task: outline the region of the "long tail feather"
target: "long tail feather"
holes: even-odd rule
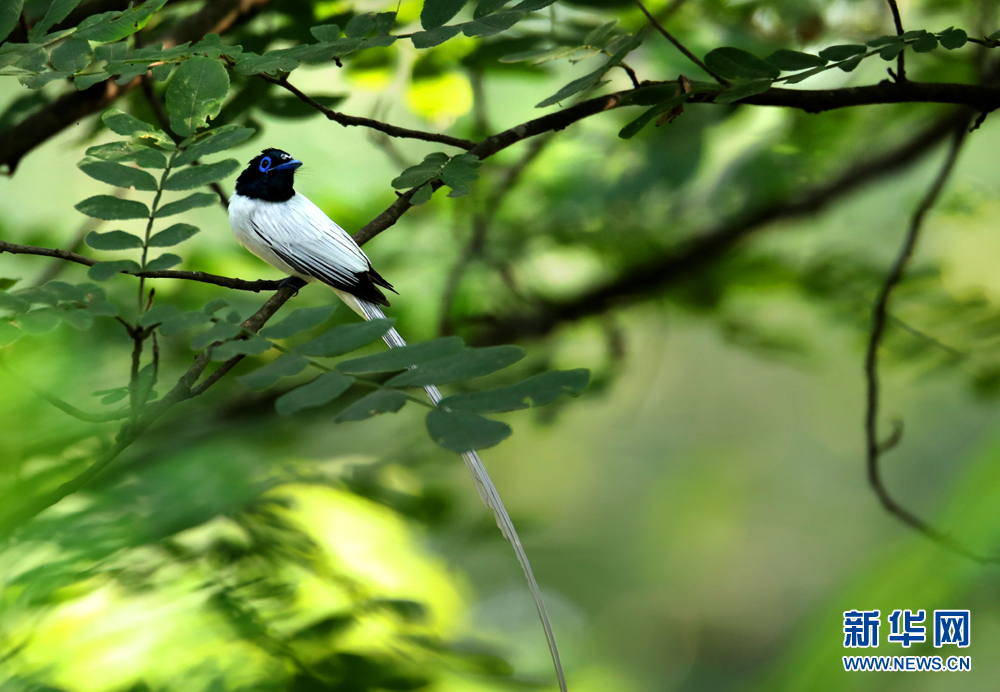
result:
[[[502,533],[510,542],[526,578],[531,595],[539,615],[558,680],[560,691],[567,692],[567,687],[556,641],[538,584],[516,530],[500,496],[477,452],[472,451],[461,454],[475,483],[481,499],[493,512],[497,523]],[[355,299],[362,315],[368,320],[386,317],[379,306],[361,299]],[[398,348],[407,344],[394,328],[384,335],[383,339],[390,348]],[[430,385],[423,388],[432,404],[437,405],[443,397],[436,386]]]

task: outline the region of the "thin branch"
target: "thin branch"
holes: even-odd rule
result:
[[[887,0],[892,13],[897,35],[901,37],[904,33],[900,15],[896,0]],[[906,80],[904,57],[905,50],[899,52],[897,56],[897,73],[895,76],[897,82],[905,82]]]
[[[636,4],[654,27],[685,56],[719,83],[725,86],[729,86],[729,82],[717,74],[705,65],[703,61],[696,56],[690,51],[665,29],[661,23],[651,14],[640,0],[635,0]]]
[[[879,178],[895,172],[915,162],[952,133],[959,123],[968,123],[969,113],[964,109],[938,120],[901,145],[874,158],[864,157],[827,184],[776,201],[756,211],[738,213],[710,230],[703,231],[661,255],[621,271],[616,279],[595,287],[567,300],[542,304],[536,311],[498,318],[486,316],[471,321],[480,323],[483,328],[473,340],[478,344],[506,343],[515,338],[543,336],[565,322],[603,313],[611,308],[663,290],[679,282],[729,252],[750,236],[766,229],[777,222],[816,214],[837,200]]]
[[[0,369],[4,370],[13,380],[56,408],[79,420],[90,423],[104,423],[123,419],[128,417],[130,411],[126,408],[99,414],[90,413],[82,410],[46,391],[34,385],[11,368],[4,359],[0,356]]]
[[[866,407],[865,416],[866,460],[868,481],[885,510],[893,516],[941,546],[980,563],[999,562],[1000,558],[981,555],[969,549],[902,506],[890,495],[882,477],[879,464],[882,454],[894,445],[893,437],[897,443],[901,433],[901,425],[897,425],[889,442],[880,441],[878,433],[879,396],[880,392],[878,374],[878,352],[886,327],[888,316],[888,305],[893,291],[900,281],[913,255],[926,215],[934,205],[951,174],[967,134],[968,120],[956,128],[948,154],[938,174],[913,213],[904,241],[875,301],[872,311],[872,325],[865,357],[864,369],[866,381]]]
[[[281,280],[261,280],[251,281],[221,276],[198,271],[162,270],[141,272],[131,275],[149,278],[161,278],[187,280],[216,285],[227,288],[255,292],[275,290],[280,286]],[[34,255],[51,257],[88,266],[96,265],[98,261],[76,253],[63,250],[16,244],[5,241],[0,241],[0,254],[4,253]]]
[[[319,103],[293,85],[284,78],[279,79],[265,74],[256,75],[266,81],[284,88],[304,102],[325,115],[328,119],[345,127],[356,126],[371,128],[393,137],[415,139],[423,141],[439,143],[467,150],[474,147],[475,143],[471,141],[446,135],[426,132],[399,127],[368,118],[347,115],[333,110]]]

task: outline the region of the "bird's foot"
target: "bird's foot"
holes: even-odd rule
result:
[[[307,285],[307,282],[300,278],[295,276],[290,276],[280,282],[279,289],[292,288],[294,292],[293,296],[297,294],[301,288]]]

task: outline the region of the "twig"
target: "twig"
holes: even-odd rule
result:
[[[901,37],[904,32],[899,11],[896,0],[887,0],[892,13],[897,35]],[[897,56],[897,75],[895,75],[897,83],[907,81],[905,72],[904,57],[905,50],[901,50]]]
[[[330,109],[316,101],[300,90],[285,79],[280,79],[264,74],[256,75],[266,81],[284,88],[301,100],[325,115],[328,119],[346,127],[351,126],[365,127],[377,130],[393,137],[415,139],[423,141],[439,143],[467,150],[475,146],[475,142],[446,135],[426,132],[399,127],[368,118],[347,115]]]
[[[964,546],[899,504],[889,493],[881,476],[879,462],[882,454],[898,441],[902,428],[898,426],[888,442],[879,441],[878,432],[879,395],[878,362],[878,351],[886,328],[889,300],[894,289],[899,283],[914,252],[926,214],[934,205],[954,168],[959,153],[967,135],[968,120],[956,128],[948,154],[936,177],[914,211],[904,241],[875,301],[872,311],[872,325],[865,357],[866,399],[865,423],[866,449],[866,463],[868,480],[884,509],[893,516],[941,546],[980,563],[998,562],[1000,558],[981,555]]]
[[[729,86],[729,82],[717,74],[705,65],[703,61],[696,56],[667,31],[663,26],[647,9],[640,0],[635,0],[637,5],[653,26],[685,56],[719,83],[725,86]]]
[[[132,275],[148,278],[161,278],[187,280],[216,285],[223,287],[247,291],[258,292],[278,289],[282,281],[274,280],[262,280],[250,281],[211,274],[197,271],[163,270],[141,272]],[[34,255],[51,257],[88,266],[98,264],[97,260],[72,252],[63,250],[16,244],[5,241],[0,241],[0,254],[4,253]]]

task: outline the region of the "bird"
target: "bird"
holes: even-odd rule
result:
[[[383,289],[396,293],[391,284],[374,269],[368,257],[350,235],[309,199],[294,189],[294,176],[303,163],[280,149],[266,148],[249,162],[238,178],[229,205],[230,224],[237,241],[254,255],[293,278],[309,283],[318,282],[326,285],[352,310],[365,320],[386,318],[381,308],[391,306]],[[476,451],[468,451],[462,455],[482,500],[493,512],[500,530],[510,542],[528,583],[528,587],[539,615],[561,692],[567,692],[567,687],[556,641],[540,590],[519,537],[496,487]],[[382,337],[389,348],[403,347],[407,344],[393,327]],[[428,398],[436,407],[443,397],[435,385],[423,387]]]

